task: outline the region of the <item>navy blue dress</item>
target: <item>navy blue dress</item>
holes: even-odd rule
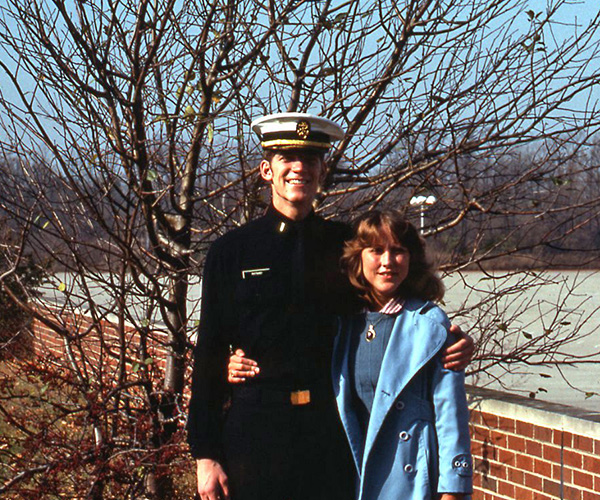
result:
[[[353,387],[356,408],[362,428],[366,431],[370,415],[376,388],[384,355],[388,344],[396,316],[377,312],[368,312],[364,315],[358,315],[354,317],[354,323],[352,327],[352,346],[350,352],[350,362],[351,376],[354,382]],[[368,333],[369,325],[373,325],[376,335],[372,338]]]

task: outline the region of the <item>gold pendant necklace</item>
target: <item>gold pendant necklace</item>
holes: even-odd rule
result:
[[[369,324],[365,337],[367,342],[371,342],[376,336],[376,331],[373,324]]]
[[[386,318],[387,315],[383,314],[382,314],[380,318],[376,321],[374,323],[370,323],[368,326],[365,336],[366,342],[370,342],[374,340],[377,334],[375,327],[376,325]]]

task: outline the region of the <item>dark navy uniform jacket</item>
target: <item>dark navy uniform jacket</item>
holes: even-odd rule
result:
[[[297,222],[288,219],[271,207],[266,215],[226,234],[214,242],[207,255],[203,276],[201,315],[198,339],[194,354],[192,392],[188,422],[188,439],[193,457],[221,459],[223,403],[229,387],[226,381],[229,347],[244,349],[247,357],[257,361],[261,370],[257,377],[246,382],[248,386],[288,390],[298,390],[325,383],[330,387],[330,370],[333,339],[335,332],[335,315],[349,312],[357,307],[355,293],[338,266],[344,243],[351,233],[345,224],[325,220],[312,213],[304,220]]]

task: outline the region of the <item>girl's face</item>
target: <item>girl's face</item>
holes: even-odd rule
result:
[[[409,251],[401,244],[392,240],[390,237],[379,241],[377,245],[364,248],[361,253],[362,265],[362,272],[365,279],[370,285],[374,295],[381,306],[385,305],[388,301],[395,297],[400,284],[406,279],[409,270],[410,256]]]

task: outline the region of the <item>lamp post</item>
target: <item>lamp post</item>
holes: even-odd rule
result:
[[[427,196],[422,195],[414,196],[410,199],[410,206],[419,206],[420,210],[420,231],[423,235],[424,221],[424,215],[425,207],[429,205],[429,206],[435,204],[437,200],[435,196],[431,195]]]

